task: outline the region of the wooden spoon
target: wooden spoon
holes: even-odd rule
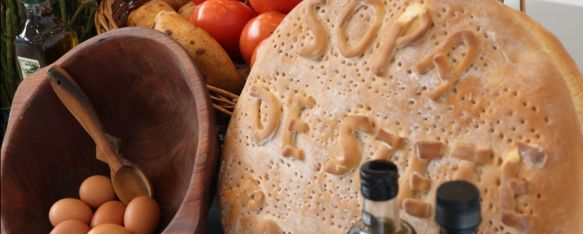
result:
[[[99,118],[91,102],[72,77],[63,68],[58,65],[53,65],[48,71],[49,79],[51,86],[58,97],[69,111],[78,121],[94,141],[96,145],[96,158],[108,164],[110,169],[112,182],[114,190],[118,197],[123,203],[128,204],[134,197],[146,195],[152,197],[152,191],[151,185],[143,172],[129,161],[120,157],[118,144],[106,134],[105,134]]]

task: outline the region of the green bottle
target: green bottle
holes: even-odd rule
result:
[[[39,69],[52,63],[78,44],[77,36],[75,32],[65,25],[61,23],[53,13],[52,7],[49,0],[22,0],[24,7],[25,18],[23,27],[17,34],[14,41],[17,66],[18,66],[20,79],[22,80]]]

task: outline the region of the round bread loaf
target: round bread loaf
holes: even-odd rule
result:
[[[228,130],[222,159],[219,191],[223,225],[227,233],[345,233],[360,217],[360,204],[358,168],[365,161],[378,158],[390,159],[399,166],[400,174],[398,201],[401,208],[400,215],[421,233],[436,233],[438,228],[434,221],[435,190],[443,182],[456,179],[470,181],[480,188],[483,220],[479,228],[479,233],[575,233],[583,230],[583,191],[582,76],[573,61],[554,37],[522,13],[512,10],[495,0],[328,0],[306,0],[290,13],[261,49],[239,100]]]

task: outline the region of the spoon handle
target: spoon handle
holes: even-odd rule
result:
[[[112,173],[121,167],[122,163],[115,150],[113,145],[105,135],[101,122],[96,112],[94,107],[87,96],[74,80],[68,73],[68,72],[58,65],[54,65],[48,70],[49,80],[51,86],[58,97],[69,111],[77,120],[90,136],[96,144],[96,154],[98,159],[109,164]]]

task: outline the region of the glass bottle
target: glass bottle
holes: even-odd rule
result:
[[[33,73],[37,70],[54,62],[64,54],[78,44],[78,41],[76,33],[60,22],[54,14],[49,0],[21,0],[24,5],[25,18],[22,30],[18,32],[14,41],[15,46],[16,62],[20,71],[19,74],[21,81],[29,75]]]
[[[416,233],[412,226],[400,218],[399,213],[399,206],[396,199],[398,192],[398,168],[394,163],[384,160],[374,160],[364,163],[360,169],[361,185],[361,193],[364,199],[363,204],[363,209],[361,219],[356,224],[352,226],[348,233],[351,234],[376,234],[397,233],[401,234]]]
[[[471,183],[463,181],[449,181],[439,186],[436,193],[436,203],[435,220],[440,225],[440,234],[475,234],[481,222],[481,218],[480,197],[478,188]]]

